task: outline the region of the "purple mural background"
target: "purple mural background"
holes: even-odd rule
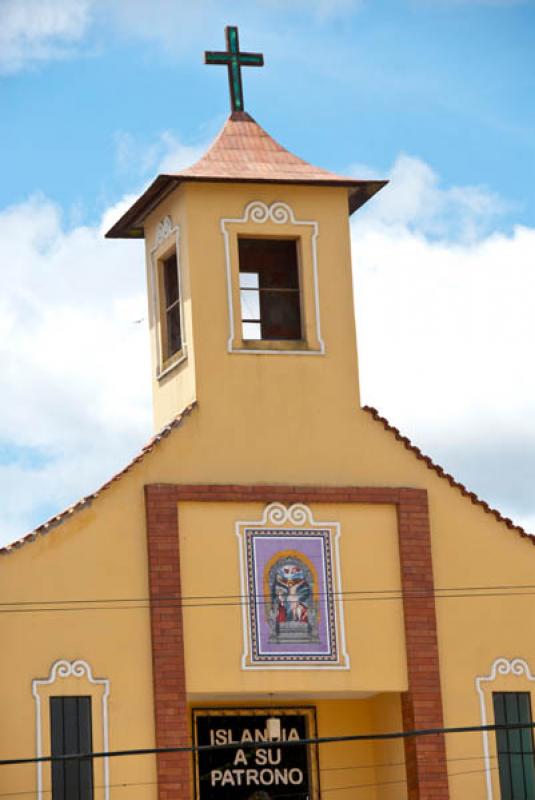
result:
[[[251,655],[253,661],[283,662],[294,661],[337,661],[337,653],[331,547],[331,535],[329,530],[278,530],[245,529],[248,585],[249,597],[254,600],[249,607],[251,635]],[[273,566],[279,554],[283,562],[299,562],[299,554],[303,556],[302,563],[307,571],[307,562],[311,562],[315,570],[314,585],[310,587],[313,596],[307,602],[314,625],[314,641],[287,641],[274,641],[273,630],[268,619],[272,606],[271,588],[266,588],[266,569],[269,563]],[[293,622],[294,631],[305,628]]]

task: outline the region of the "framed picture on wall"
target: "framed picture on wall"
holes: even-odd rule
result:
[[[243,593],[245,597],[243,618],[244,634],[243,668],[312,667],[348,668],[348,659],[345,649],[341,584],[339,566],[338,541],[340,532],[338,523],[316,522],[307,506],[297,505],[286,508],[276,502],[267,507],[262,519],[256,522],[240,522],[237,526],[240,549]]]

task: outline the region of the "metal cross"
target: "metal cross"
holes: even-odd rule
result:
[[[263,54],[259,53],[240,52],[239,47],[238,28],[233,26],[226,26],[225,32],[227,51],[205,51],[205,64],[214,65],[226,65],[228,69],[228,74],[232,113],[244,111],[243,91],[241,73],[241,66],[249,66],[260,67],[264,65]]]

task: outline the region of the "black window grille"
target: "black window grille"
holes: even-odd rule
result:
[[[301,307],[297,246],[297,240],[238,238],[239,268],[242,327],[242,338],[248,340],[300,340],[302,336]]]
[[[52,756],[92,752],[91,696],[59,696],[50,698],[51,750]],[[52,800],[93,800],[93,766],[92,759],[75,759],[52,762]]]
[[[502,800],[535,800],[535,766],[533,732],[533,728],[520,728],[516,729],[496,730],[496,738],[500,787]],[[495,724],[530,724],[532,720],[530,692],[494,692],[493,697]]]

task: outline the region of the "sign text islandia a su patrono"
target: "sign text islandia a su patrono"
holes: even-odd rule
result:
[[[219,714],[214,710],[194,710],[194,721],[196,744],[214,746],[218,749],[196,752],[196,773],[197,795],[200,800],[268,800],[273,797],[281,798],[290,797],[294,800],[306,800],[312,796],[311,771],[313,767],[309,745],[298,743],[308,738],[313,714],[311,709],[280,709],[276,711],[261,709],[238,709]],[[268,734],[268,719],[275,714],[280,721],[280,741],[263,748],[260,743],[273,741]],[[287,741],[292,746],[284,746]]]

